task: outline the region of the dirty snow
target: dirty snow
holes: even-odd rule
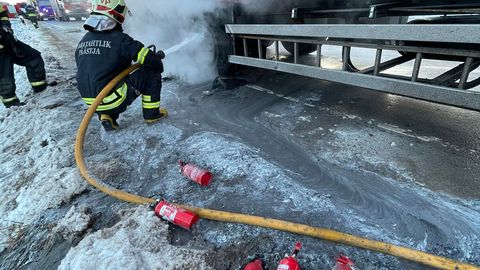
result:
[[[106,228],[96,232],[86,237],[75,247],[71,249],[61,263],[58,269],[62,270],[77,269],[160,269],[164,270],[193,269],[204,270],[211,269],[205,261],[205,251],[193,249],[171,246],[167,238],[169,234],[168,225],[162,221],[146,208],[140,207],[135,211],[128,211],[124,213],[121,221],[111,228]]]
[[[72,206],[63,219],[60,220],[57,225],[53,230],[54,231],[59,233],[66,239],[72,241],[74,237],[77,237],[84,233],[89,227],[93,221],[91,215],[87,212],[89,212],[87,208],[82,207]]]

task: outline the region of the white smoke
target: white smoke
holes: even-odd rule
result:
[[[128,17],[125,24],[125,31],[134,38],[140,41],[146,45],[155,44],[157,48],[166,51],[168,54],[164,62],[166,75],[173,75],[188,83],[194,84],[208,81],[214,79],[217,74],[216,66],[214,62],[214,43],[213,38],[209,32],[207,23],[202,14],[213,11],[221,6],[220,2],[216,0],[144,0],[140,1],[126,0],[127,4],[133,15]]]
[[[286,0],[279,1],[273,0],[196,0],[125,0],[133,16],[128,17],[124,26],[125,32],[146,45],[155,44],[157,48],[169,52],[164,62],[165,66],[165,75],[173,75],[188,83],[194,84],[208,81],[213,79],[218,75],[215,59],[215,41],[208,24],[205,15],[209,16],[219,9],[225,8],[234,2],[241,4],[243,9],[249,12],[263,12],[273,6],[278,6],[280,2],[285,2]]]

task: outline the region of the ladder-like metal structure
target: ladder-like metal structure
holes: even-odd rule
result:
[[[367,88],[384,92],[456,106],[480,111],[480,92],[471,89],[480,84],[480,78],[469,80],[470,73],[480,66],[480,25],[472,24],[351,24],[273,25],[252,25],[232,24],[226,26],[226,30],[236,41],[241,40],[243,51],[236,51],[234,55],[229,56],[230,63],[278,71]],[[461,61],[459,65],[432,79],[418,78],[423,59],[441,59],[447,61]],[[343,47],[341,71],[322,68],[322,45],[333,45]],[[375,61],[373,66],[360,70],[353,66],[350,56],[351,48],[365,48],[376,49]],[[316,46],[316,58],[314,63],[299,63],[299,47],[304,45]],[[414,61],[411,76],[401,76],[382,73],[386,70],[410,61]],[[293,61],[280,60],[279,42],[293,42]],[[272,60],[264,59],[266,41],[275,43],[275,56]],[[401,56],[387,61],[382,61],[383,50],[401,51]],[[256,40],[255,53],[251,53],[252,40]]]

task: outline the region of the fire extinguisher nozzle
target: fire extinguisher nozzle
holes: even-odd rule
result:
[[[210,183],[212,178],[212,174],[210,172],[206,172],[201,178],[200,184],[204,186],[208,186]]]

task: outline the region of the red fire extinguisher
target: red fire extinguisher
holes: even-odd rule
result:
[[[210,183],[212,178],[212,174],[208,171],[192,164],[188,164],[182,161],[179,161],[181,172],[184,176],[193,181],[203,186],[208,186]]]
[[[301,242],[297,242],[291,256],[290,254],[290,256],[287,254],[284,259],[281,260],[278,267],[277,266],[277,270],[301,270],[301,269],[297,260],[296,257],[300,250],[302,246]]]
[[[259,259],[255,259],[246,265],[243,270],[264,270],[264,265],[263,261]]]
[[[190,230],[195,223],[199,221],[199,216],[194,213],[188,211],[168,203],[165,201],[160,201],[155,207],[155,214],[159,217],[185,229]]]

